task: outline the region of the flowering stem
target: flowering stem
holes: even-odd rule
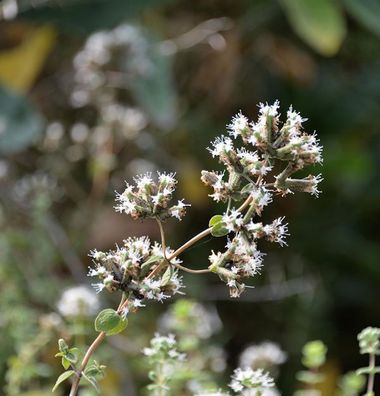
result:
[[[368,377],[367,391],[367,395],[373,395],[374,379],[375,375],[374,371],[375,365],[375,354],[373,353],[372,352],[369,356],[369,367],[371,370]]]
[[[106,335],[106,333],[104,332],[100,332],[98,336],[93,342],[87,351],[82,361],[79,369],[76,373],[75,379],[74,380],[72,384],[69,396],[76,396],[83,371],[84,371],[88,363],[88,362],[92,355],[98,347],[103,341]]]
[[[189,240],[175,251],[172,255],[170,255],[167,259],[169,262],[174,258],[181,254],[182,253],[195,243],[207,236],[211,233],[212,227],[209,227],[195,236]],[[243,211],[250,203],[252,201],[252,197],[250,195],[246,200],[238,209],[239,212]]]
[[[83,371],[84,371],[91,357],[95,351],[100,345],[104,340],[106,336],[106,332],[100,332],[96,339],[93,342],[88,349],[84,357],[78,370],[76,370],[76,375],[74,380],[72,384],[69,396],[76,396],[79,386]],[[128,299],[124,301],[125,296],[123,292],[122,298],[119,304],[117,311],[120,314],[128,303]]]
[[[168,257],[168,261],[169,261],[181,254],[183,252],[195,243],[202,239],[211,233],[211,231],[212,227],[210,227],[205,230],[201,232],[189,240],[175,251],[173,254]]]

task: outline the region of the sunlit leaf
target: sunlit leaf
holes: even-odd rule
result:
[[[43,27],[35,30],[28,34],[24,41],[17,47],[4,51],[0,52],[0,82],[8,87],[20,92],[25,92],[29,90],[42,68],[55,40],[55,32],[53,28],[49,27]]]
[[[226,236],[229,232],[223,222],[218,222],[212,227],[211,231],[211,235],[215,237],[219,237]]]
[[[345,18],[337,2],[333,0],[282,0],[281,3],[285,9],[289,20],[295,32],[307,43],[318,52],[325,56],[331,56],[337,53],[340,48],[346,33]]]
[[[223,216],[221,215],[214,215],[209,221],[209,227],[212,227],[218,223],[222,221]]]

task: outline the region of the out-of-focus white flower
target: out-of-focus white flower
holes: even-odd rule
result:
[[[241,354],[239,360],[239,366],[244,368],[249,367],[255,369],[260,367],[264,367],[267,369],[282,364],[286,361],[287,357],[286,353],[276,344],[272,342],[267,341],[260,344],[248,346]]]
[[[241,368],[236,368],[231,378],[232,380],[229,385],[234,392],[240,392],[244,395],[249,394],[243,392],[252,389],[255,391],[261,393],[270,388],[274,387],[274,382],[269,373],[265,372],[261,369],[253,370],[250,368],[243,369]]]
[[[94,314],[99,310],[100,304],[98,299],[95,293],[87,286],[81,285],[82,286],[73,287],[68,289],[63,292],[59,301],[57,305],[57,308],[61,315],[66,317],[75,316],[90,316]]]

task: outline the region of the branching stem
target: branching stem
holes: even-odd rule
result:
[[[84,371],[92,355],[106,337],[106,333],[101,332],[88,349],[81,363],[80,368],[76,371],[76,376],[72,385],[69,396],[76,396],[83,371]],[[181,254],[191,246],[211,233],[211,226],[203,231],[196,235],[181,246],[173,253],[159,264],[147,277],[151,278],[155,275],[160,272],[163,267],[176,257]],[[194,274],[207,273],[211,271],[208,269],[192,270],[181,265],[172,263],[172,265],[181,270]],[[156,218],[160,230],[162,245],[164,252],[164,256],[166,253],[166,247],[165,236],[161,221]],[[118,307],[117,312],[121,313],[128,303],[128,299],[124,300],[124,293]],[[242,211],[249,205],[253,198],[248,197],[244,203],[238,208],[238,211]]]

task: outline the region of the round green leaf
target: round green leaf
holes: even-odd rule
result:
[[[209,227],[212,227],[218,223],[222,221],[222,217],[224,216],[221,215],[214,215],[209,221]]]
[[[222,222],[218,222],[212,227],[211,231],[211,235],[215,237],[221,237],[227,235],[229,232],[225,226],[226,225]]]
[[[120,317],[120,320],[117,326],[116,326],[112,329],[106,332],[106,335],[109,336],[118,334],[125,330],[128,324],[128,319]]]
[[[108,334],[112,330],[116,328],[120,325],[121,318],[119,314],[114,310],[109,308],[110,309],[105,309],[100,312],[95,320],[95,327],[96,331],[100,332],[104,331]]]

